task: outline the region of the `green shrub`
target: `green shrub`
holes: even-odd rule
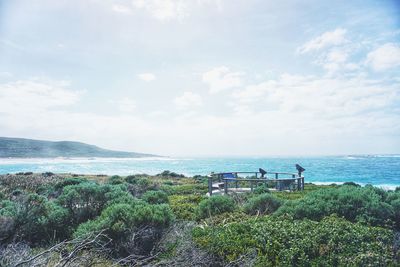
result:
[[[75,185],[83,183],[89,181],[85,178],[73,177],[71,178],[67,178],[59,182],[54,186],[55,190],[58,190],[64,188],[66,186],[71,185]]]
[[[255,194],[259,194],[270,193],[270,191],[266,185],[264,184],[259,186],[258,186],[254,189],[253,193]]]
[[[117,175],[112,175],[114,176],[109,177],[107,182],[110,184],[115,185],[119,184],[123,184],[124,182],[124,178]]]
[[[388,204],[389,202],[394,211],[393,218],[393,222],[394,220],[396,229],[400,229],[400,191],[394,191],[389,194],[387,198]]]
[[[68,238],[70,233],[69,216],[68,210],[65,209],[53,201],[48,201],[46,197],[35,194],[30,194],[18,200],[18,202],[13,203],[13,207],[9,206],[7,215],[15,219],[16,236],[17,240],[24,240],[35,244],[42,243],[47,243],[54,239],[59,240]]]
[[[346,186],[351,186],[360,187],[360,185],[354,182],[346,182],[341,185]]]
[[[136,201],[133,205],[127,204],[117,204],[109,206],[103,211],[99,217],[94,220],[81,224],[73,235],[76,237],[81,237],[93,232],[99,232],[103,230],[106,235],[112,239],[111,245],[116,253],[120,255],[124,255],[132,253],[132,249],[139,249],[144,253],[148,253],[152,248],[156,239],[159,238],[159,231],[169,226],[173,219],[173,213],[167,204],[155,205],[150,205],[142,201]],[[151,233],[152,237],[149,239],[143,239],[142,233],[146,233],[148,229],[152,229]],[[133,237],[135,241],[134,244],[125,243]],[[142,232],[137,230],[142,228]]]
[[[97,232],[106,229],[109,233],[111,237],[116,237],[119,239],[123,238],[124,232],[135,227],[146,226],[166,227],[173,221],[173,215],[168,205],[164,204],[158,205],[151,205],[141,201],[136,201],[133,205],[121,203],[112,205],[106,208],[99,217],[94,220],[81,224],[74,234],[75,237],[82,236],[90,232]]]
[[[221,226],[225,226],[228,224],[236,222],[239,223],[247,220],[253,217],[241,211],[234,211],[230,213],[225,213],[217,215],[204,219],[204,224],[208,226],[216,226],[220,225]]]
[[[196,210],[199,203],[201,201],[206,197],[202,195],[170,195],[169,198],[170,206],[173,211],[175,215],[178,219],[189,220],[194,220],[196,217]]]
[[[208,188],[207,185],[203,184],[185,184],[181,185],[161,185],[160,190],[164,191],[168,194],[170,195],[199,194],[203,195],[207,193]]]
[[[379,266],[396,265],[395,255],[392,246],[393,235],[391,231],[376,227],[370,227],[352,223],[334,216],[324,218],[321,222],[306,220],[299,221],[281,218],[267,217],[260,219],[249,219],[241,222],[225,224],[220,226],[206,227],[198,227],[194,229],[193,234],[194,241],[211,253],[220,257],[228,263],[243,257],[246,263],[246,257],[250,257],[247,261],[254,259],[256,266]]]
[[[267,193],[254,197],[249,199],[247,203],[244,206],[244,211],[248,214],[254,215],[257,214],[270,214],[274,212],[282,205],[283,201],[271,194]]]
[[[128,190],[132,195],[136,197],[140,197],[143,193],[149,190],[153,190],[157,188],[155,184],[152,181],[145,177],[141,175],[140,176],[136,175],[130,175],[125,178],[125,179],[128,184],[127,189],[128,187]]]
[[[227,196],[212,196],[207,199],[203,200],[199,203],[198,209],[196,210],[197,216],[197,218],[201,219],[226,212],[230,212],[234,211],[236,207],[235,203],[232,198],[231,198]]]
[[[343,217],[353,222],[360,222],[372,225],[389,226],[393,223],[394,210],[392,206],[384,201],[387,197],[387,192],[371,187],[340,186],[342,187],[317,190],[310,193],[298,200],[286,202],[276,213],[276,215],[287,214],[291,215],[296,219],[308,218],[314,220],[320,220],[324,217],[333,214]]]
[[[168,196],[165,192],[161,191],[146,191],[142,196],[142,200],[143,200],[150,204],[160,204],[167,203],[169,202],[168,197]]]
[[[125,186],[121,185],[110,185],[106,184],[100,185],[93,182],[87,182],[74,185],[69,185],[64,187],[62,194],[58,197],[57,202],[59,204],[63,207],[67,208],[71,214],[73,224],[78,224],[98,216],[106,205],[117,202],[121,199],[130,197]]]
[[[148,178],[140,176],[134,175],[130,175],[125,178],[125,180],[126,182],[131,184],[138,185],[145,187],[149,186],[150,184],[150,180]]]
[[[397,224],[395,225],[397,229],[400,229],[400,199],[396,199],[396,200],[391,201],[391,204],[393,208],[394,212],[394,222]]]
[[[167,177],[182,178],[186,177],[182,174],[177,174],[177,173],[166,170],[161,173],[156,175],[156,176]]]
[[[15,217],[17,213],[17,206],[15,202],[8,200],[3,200],[1,201],[0,202],[0,216],[11,217]]]

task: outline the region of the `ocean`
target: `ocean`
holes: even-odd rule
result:
[[[205,175],[211,172],[256,171],[260,168],[273,172],[296,172],[295,163],[299,164],[307,170],[304,172],[305,182],[320,184],[342,183],[352,181],[362,185],[370,184],[388,189],[393,189],[400,185],[400,155],[369,155],[367,156],[334,156],[312,157],[267,157],[253,158],[249,157],[243,158],[133,158],[129,159],[113,158],[66,158],[44,159],[0,159],[0,174],[23,172],[45,172],[91,174],[125,175],[143,173],[154,175],[166,170],[191,176],[196,175]]]

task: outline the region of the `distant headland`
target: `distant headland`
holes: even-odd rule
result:
[[[92,145],[80,142],[70,141],[49,141],[18,138],[0,137],[0,158],[44,158],[67,157],[98,157],[131,158],[154,157],[161,157],[156,155],[133,152],[116,151],[105,149]]]

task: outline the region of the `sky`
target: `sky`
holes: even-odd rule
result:
[[[391,0],[372,1],[268,0],[0,0],[0,136],[53,140],[81,141],[106,148],[179,157],[214,156],[237,156],[379,154],[400,154],[400,1]]]

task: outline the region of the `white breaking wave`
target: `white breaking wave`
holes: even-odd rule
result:
[[[101,163],[114,162],[121,162],[142,161],[169,161],[186,160],[190,159],[183,159],[163,157],[154,157],[132,158],[110,158],[90,157],[80,158],[58,157],[56,158],[0,158],[0,165],[24,164],[43,164],[66,163],[88,163],[97,162]]]

